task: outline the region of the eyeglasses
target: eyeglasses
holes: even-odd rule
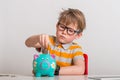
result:
[[[58,24],[58,29],[61,31],[67,30],[67,34],[70,35],[72,35],[76,33],[80,33],[80,30],[75,30],[68,27],[63,24],[59,23]]]

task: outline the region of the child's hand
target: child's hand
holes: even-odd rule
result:
[[[60,67],[61,66],[56,65],[56,69],[54,73],[54,75],[59,75]]]
[[[42,33],[39,37],[39,42],[41,46],[42,47],[46,49],[48,48],[49,39],[49,35],[43,34]]]

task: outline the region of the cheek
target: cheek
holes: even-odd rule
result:
[[[56,31],[56,32],[57,37],[60,33],[61,35],[61,32],[57,30]]]
[[[58,31],[56,27],[56,36],[58,33]]]
[[[76,38],[72,37],[68,37],[67,40],[67,42],[71,42]]]

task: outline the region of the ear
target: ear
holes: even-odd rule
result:
[[[82,35],[82,31],[81,33],[77,34],[75,39],[79,39]]]
[[[54,60],[55,59],[55,55],[53,54],[51,54],[51,56]]]
[[[34,54],[34,60],[35,60],[40,56],[38,54]]]

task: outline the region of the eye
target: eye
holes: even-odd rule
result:
[[[74,30],[72,29],[68,29],[68,32],[73,33],[74,33]]]
[[[60,25],[60,29],[63,29],[64,31],[65,26],[64,25]]]

